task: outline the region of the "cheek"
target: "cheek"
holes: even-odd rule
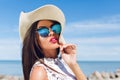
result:
[[[40,43],[39,44],[43,50],[44,49],[47,48],[49,45],[49,41],[45,38],[39,37]]]

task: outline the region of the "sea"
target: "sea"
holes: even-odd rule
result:
[[[78,63],[81,69],[86,76],[88,76],[94,72],[96,71],[101,72],[114,72],[118,69],[120,69],[120,61],[78,61]],[[23,76],[22,67],[21,61],[14,61],[16,60],[12,61],[8,60],[9,61],[5,60],[0,60],[0,76],[1,74],[6,75],[21,76]]]

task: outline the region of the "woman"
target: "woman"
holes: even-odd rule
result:
[[[21,12],[19,25],[20,31],[20,37],[23,43],[22,54],[22,61],[24,77],[25,80],[86,80],[85,76],[84,75],[80,69],[77,62],[76,61],[76,49],[75,45],[69,44],[65,44],[65,42],[62,36],[63,26],[64,28],[65,19],[64,15],[60,9],[53,5],[45,5],[33,11],[26,13]]]

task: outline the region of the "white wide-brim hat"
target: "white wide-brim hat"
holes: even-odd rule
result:
[[[53,5],[45,5],[43,6],[38,8],[30,12],[24,13],[25,12],[21,12],[19,22],[19,28],[20,38],[22,42],[23,42],[23,41],[25,37],[25,35],[28,30],[33,23],[39,20],[52,20],[56,21],[60,23],[62,27],[62,31],[63,33],[63,29],[65,24],[65,17],[62,11],[57,7]],[[62,32],[59,39],[59,42],[65,43],[65,40],[63,39]]]

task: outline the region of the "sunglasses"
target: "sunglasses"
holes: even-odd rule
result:
[[[45,26],[42,27],[38,29],[37,30],[40,36],[44,37],[48,37],[49,33],[50,33],[50,29]],[[59,24],[55,24],[50,27],[52,31],[56,34],[60,34],[61,32],[61,25]]]

